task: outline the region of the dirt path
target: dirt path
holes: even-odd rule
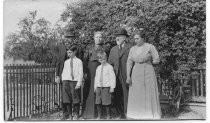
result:
[[[183,108],[177,116],[173,116],[170,114],[165,114],[163,115],[161,120],[180,120],[184,119],[184,120],[188,119],[191,120],[195,119],[193,120],[205,120],[206,118],[206,107],[204,106],[187,106]],[[20,118],[15,120],[18,121],[54,121],[61,120],[62,116],[62,111],[58,112],[57,112],[50,114],[46,114],[38,116],[34,116],[30,118]],[[121,120],[119,119],[111,119],[114,120]]]
[[[204,105],[190,105],[192,106],[185,107],[185,109],[179,114],[178,119],[206,119],[206,106]]]

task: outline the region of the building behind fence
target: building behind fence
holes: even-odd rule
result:
[[[16,118],[25,117],[29,117],[38,114],[42,114],[46,112],[57,111],[61,110],[61,86],[55,82],[55,67],[50,64],[42,64],[38,65],[34,64],[23,64],[21,65],[5,65],[4,68],[4,112],[5,118],[11,120]],[[205,69],[196,69],[191,72],[195,72],[198,74],[194,74],[188,79],[180,78],[180,81],[187,83],[188,93],[190,96],[190,101],[199,102],[205,102],[206,92]],[[174,91],[172,86],[174,81],[172,81],[169,79],[161,79],[158,75],[158,84],[160,95],[164,95],[172,100]]]

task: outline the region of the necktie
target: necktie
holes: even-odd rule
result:
[[[122,45],[119,45],[119,50],[123,49],[122,48]]]
[[[103,64],[101,69],[100,82],[102,88],[103,86]]]
[[[73,58],[71,58],[70,63],[71,70],[71,74],[72,80],[74,80],[73,69]]]
[[[120,57],[122,50],[122,45],[119,45],[119,50],[118,54]]]

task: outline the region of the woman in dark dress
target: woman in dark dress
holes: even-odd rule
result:
[[[94,119],[95,117],[95,104],[94,87],[94,80],[96,69],[100,63],[98,61],[97,53],[102,51],[106,52],[106,49],[104,44],[103,46],[102,39],[102,32],[95,32],[94,35],[94,44],[92,44],[88,45],[84,54],[84,58],[86,62],[87,68],[87,78],[90,79],[86,81],[84,87],[85,89],[84,96],[88,93],[85,106],[85,109],[82,116],[85,119]]]

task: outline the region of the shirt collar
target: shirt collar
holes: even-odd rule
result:
[[[78,57],[74,56],[73,59],[76,59]],[[69,59],[71,59],[70,57]]]
[[[104,65],[101,64],[101,66],[105,66],[107,65],[107,61]]]
[[[125,41],[121,46],[122,49],[125,45]],[[119,48],[121,47],[119,46],[118,46]]]
[[[123,48],[125,45],[125,41],[122,45]]]

